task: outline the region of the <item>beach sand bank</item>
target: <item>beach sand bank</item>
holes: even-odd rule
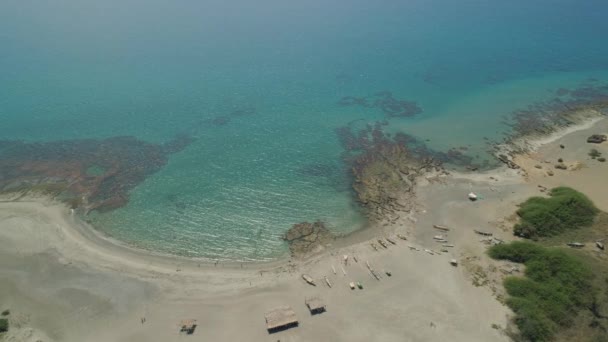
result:
[[[184,319],[197,319],[198,326],[192,338],[219,341],[397,341],[509,341],[503,329],[507,326],[510,312],[500,301],[500,268],[510,266],[492,262],[484,255],[488,245],[475,230],[490,232],[502,240],[514,240],[510,229],[516,205],[531,195],[541,194],[539,186],[568,185],[585,192],[605,211],[608,204],[605,188],[598,183],[608,164],[585,160],[588,149],[594,147],[607,153],[606,146],[590,146],[585,141],[587,134],[608,132],[607,120],[600,120],[581,130],[574,130],[548,141],[534,151],[516,158],[521,170],[501,169],[475,174],[453,174],[422,180],[416,187],[416,207],[391,224],[371,228],[337,243],[335,247],[306,260],[287,260],[270,264],[218,265],[136,251],[100,235],[78,219],[62,204],[42,197],[6,198],[0,203],[0,305],[11,310],[11,330],[4,338],[9,341],[176,341],[189,338],[178,334],[178,323]],[[289,305],[296,311],[299,327],[272,334],[265,330],[264,312],[281,305]],[[534,167],[539,160],[551,160],[558,155],[568,162],[580,161],[588,166],[571,171],[555,170],[553,177]],[[303,303],[307,296],[320,296],[327,305],[327,312],[312,317]],[[375,241],[387,236],[397,243],[385,249]],[[454,247],[444,247],[433,238],[442,234]],[[317,281],[316,287],[306,284],[300,277],[306,273]],[[367,268],[368,262],[382,277],[376,281]],[[468,201],[467,194],[472,191],[481,196],[477,202]],[[364,289],[350,290],[349,282],[362,282]],[[446,233],[433,228],[434,224],[450,227]],[[408,241],[399,240],[394,234],[407,235]],[[458,268],[449,264],[452,258],[459,260]],[[343,265],[343,255],[349,255],[349,265]],[[332,289],[325,285],[324,276],[331,280]],[[379,251],[370,246],[374,241]]]

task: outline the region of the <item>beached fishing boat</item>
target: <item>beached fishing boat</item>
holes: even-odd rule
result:
[[[433,228],[445,231],[449,231],[449,228],[445,226],[441,225],[434,224],[433,227]]]
[[[316,286],[316,284],[312,277],[309,276],[305,274],[303,274],[302,277],[307,283],[313,286]]]

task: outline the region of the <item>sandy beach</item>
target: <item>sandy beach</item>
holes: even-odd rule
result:
[[[417,200],[414,211],[391,224],[373,228],[349,237],[333,248],[306,260],[287,260],[269,264],[218,265],[137,251],[98,234],[72,214],[65,205],[43,197],[5,198],[0,202],[0,306],[11,309],[11,330],[3,339],[12,341],[249,341],[508,341],[505,331],[510,315],[509,309],[500,302],[500,267],[509,267],[490,261],[485,255],[487,245],[475,230],[490,232],[500,239],[511,240],[510,222],[517,205],[531,195],[541,194],[538,187],[571,186],[589,195],[601,209],[608,210],[608,199],[601,178],[605,176],[608,164],[588,159],[587,152],[592,147],[608,154],[608,145],[592,146],[584,141],[589,134],[608,132],[608,120],[602,119],[552,137],[527,155],[518,156],[515,161],[523,169],[515,170],[504,168],[477,174],[452,174],[419,182],[416,189]],[[272,334],[266,331],[264,313],[280,305],[292,306],[299,320],[299,327]],[[304,304],[305,297],[318,296],[327,304],[327,313],[311,316]],[[199,325],[192,336],[180,335],[178,324],[182,319],[196,319]],[[572,167],[567,170],[555,170],[552,165],[559,158]],[[308,274],[317,281],[317,287],[302,281],[301,274]],[[453,247],[444,247],[433,238],[441,234]],[[387,237],[394,241],[383,248],[375,240]],[[481,196],[477,202],[468,201],[467,194],[472,191]],[[382,276],[377,281],[368,270],[367,262]],[[364,289],[350,290],[349,282],[361,282]],[[450,231],[436,230],[432,225],[446,225]],[[458,268],[450,265],[451,258],[459,261]],[[397,233],[408,237],[407,241],[396,238]],[[333,284],[331,288],[325,285],[324,276]],[[344,254],[350,256],[347,266],[343,261]],[[375,241],[378,251],[370,246]],[[550,168],[554,176],[546,175]]]

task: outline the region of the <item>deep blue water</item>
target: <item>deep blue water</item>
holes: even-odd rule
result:
[[[0,138],[37,141],[130,135],[153,142],[163,142],[183,131],[194,135],[198,140],[181,153],[172,156],[168,166],[134,190],[129,205],[113,212],[91,216],[96,226],[104,232],[140,247],[185,255],[235,260],[271,260],[287,250],[279,236],[293,224],[305,220],[324,219],[334,231],[345,233],[366,226],[353,197],[339,157],[343,151],[333,130],[354,120],[369,122],[384,119],[379,110],[337,105],[343,96],[364,96],[388,90],[397,98],[415,101],[425,110],[417,117],[391,119],[387,129],[431,139],[430,146],[439,150],[468,145],[470,153],[485,158],[484,136],[496,136],[505,130],[500,118],[511,111],[553,96],[550,91],[594,79],[608,82],[608,46],[606,42],[608,2],[592,0],[482,1],[415,0],[409,1],[186,1],[32,1],[2,0],[0,8]],[[214,125],[210,121],[244,108],[256,109],[253,115],[235,116],[225,125]],[[310,175],[309,169],[324,170],[321,175]]]

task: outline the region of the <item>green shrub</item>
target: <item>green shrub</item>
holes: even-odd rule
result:
[[[490,257],[526,264],[525,278],[517,277],[509,277],[505,279],[504,285],[509,297],[506,303],[516,315],[515,321],[523,338],[530,341],[549,341],[559,328],[571,326],[578,312],[590,307],[594,300],[593,274],[588,266],[577,258],[568,254],[561,250],[545,248],[530,242],[514,242],[493,246],[489,251]]]
[[[8,331],[8,319],[4,318],[0,318],[0,333]]]
[[[575,229],[591,225],[598,211],[590,200],[583,194],[570,188],[564,187],[560,187],[550,190],[550,198],[538,197],[532,197],[523,203],[517,213],[520,218],[520,222],[515,225],[514,232],[516,235],[528,238],[534,238],[552,236],[569,229]]]
[[[10,315],[10,311],[11,310],[7,309],[3,311],[2,311],[1,315],[3,316],[7,316]]]

